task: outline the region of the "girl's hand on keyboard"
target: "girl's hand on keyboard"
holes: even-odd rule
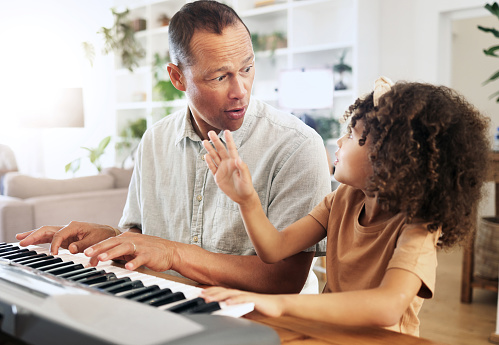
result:
[[[271,317],[278,317],[283,315],[284,311],[284,301],[285,295],[267,295],[242,291],[240,290],[230,289],[219,287],[206,288],[200,293],[207,303],[214,301],[223,301],[228,305],[247,303],[255,303],[255,310],[256,310],[265,315]]]

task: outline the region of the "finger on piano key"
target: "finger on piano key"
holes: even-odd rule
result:
[[[212,315],[218,315],[234,317],[240,317],[254,310],[254,303],[247,303],[231,305],[228,305],[224,302],[219,302],[221,307],[221,309],[212,313]]]

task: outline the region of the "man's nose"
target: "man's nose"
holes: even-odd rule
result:
[[[235,77],[231,85],[230,90],[230,98],[234,98],[239,99],[244,98],[244,97],[247,93],[247,91],[244,79],[239,77]]]

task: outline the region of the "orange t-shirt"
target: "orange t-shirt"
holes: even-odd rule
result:
[[[310,215],[320,223],[327,231],[327,251],[326,258],[327,280],[323,293],[371,289],[379,286],[387,270],[393,268],[403,269],[412,272],[422,280],[422,287],[398,323],[388,329],[412,335],[419,335],[419,320],[417,316],[423,302],[423,298],[431,298],[434,292],[437,260],[436,253],[440,230],[430,234],[423,223],[405,224],[405,216],[401,213],[382,223],[367,227],[361,226],[358,221],[365,204],[365,195],[362,191],[346,185],[340,185],[337,190],[326,196],[323,201],[311,211]]]

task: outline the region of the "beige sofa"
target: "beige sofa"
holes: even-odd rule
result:
[[[116,227],[121,217],[125,203],[132,170],[113,168],[108,168],[98,175],[66,179],[52,179],[32,177],[15,172],[8,173],[4,176],[3,183],[4,195],[0,195],[0,242],[14,242],[16,233],[27,231],[46,225],[64,225],[73,220],[106,224]]]

